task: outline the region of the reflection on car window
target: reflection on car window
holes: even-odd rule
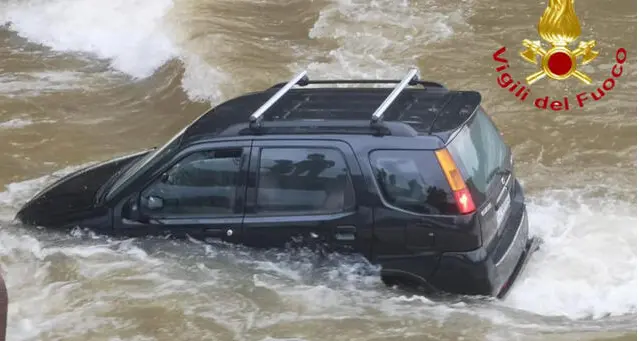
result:
[[[325,148],[266,148],[261,150],[259,177],[257,196],[257,213],[279,213],[286,212],[300,214],[337,213],[351,208],[353,200],[353,192],[348,169],[343,155],[337,150]]]
[[[157,204],[159,198],[162,203],[161,207],[146,205],[146,209],[153,213],[181,215],[208,215],[215,214],[228,215],[233,213],[236,189],[238,183],[242,150],[231,150],[223,150],[196,152],[181,160],[172,167],[158,180],[143,192],[142,196],[143,202],[141,206],[145,207],[144,201],[150,198]]]
[[[453,158],[459,166],[473,197],[478,202],[483,202],[493,175],[505,163],[509,153],[509,149],[504,142],[499,132],[491,119],[487,116],[483,110],[478,110],[477,114],[473,117],[471,122],[465,126],[449,145],[450,150]]]
[[[398,208],[417,213],[426,214],[452,214],[456,212],[454,197],[433,152],[429,151],[387,150],[379,150],[371,153],[370,160],[378,183],[385,199],[388,203]]]

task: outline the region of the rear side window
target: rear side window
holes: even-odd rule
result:
[[[502,140],[501,135],[492,121],[482,110],[479,109],[468,125],[464,126],[460,132],[449,145],[449,150],[455,162],[459,168],[464,178],[474,200],[479,203],[485,200],[490,182],[495,174],[504,164],[509,153],[509,149]]]
[[[385,201],[394,207],[419,214],[456,214],[457,210],[453,195],[433,151],[421,150],[377,150],[370,153],[370,161],[377,181]]]
[[[342,212],[352,208],[354,201],[354,193],[345,159],[339,150],[327,148],[265,148],[261,150],[260,160],[259,179],[257,193],[257,213],[268,214],[286,213],[291,214],[321,214]]]

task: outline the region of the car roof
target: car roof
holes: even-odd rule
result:
[[[222,103],[202,115],[186,128],[182,139],[184,143],[224,136],[279,134],[331,134],[372,134],[371,117],[376,110],[391,94],[392,88],[366,87],[302,87],[288,90],[263,113],[261,129],[257,132],[251,129],[250,120],[251,115],[273,97],[283,84],[278,84],[268,89],[239,96]],[[385,129],[384,135],[413,136],[432,136],[445,142],[475,111],[481,101],[481,95],[475,91],[463,91],[449,90],[440,84],[431,82],[419,82],[420,87],[403,89],[392,101],[385,111],[382,124]]]

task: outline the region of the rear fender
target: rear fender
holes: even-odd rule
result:
[[[384,283],[389,286],[397,285],[410,291],[417,291],[421,294],[433,294],[439,292],[441,292],[427,280],[423,277],[417,274],[398,269],[381,269],[380,275]]]

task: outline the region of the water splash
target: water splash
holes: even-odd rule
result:
[[[0,25],[7,25],[9,29],[15,31],[22,37],[50,48],[55,51],[88,53],[102,59],[109,59],[113,68],[139,78],[149,76],[159,67],[177,55],[177,51],[163,28],[163,18],[173,5],[172,0],[141,0],[137,1],[115,0],[111,1],[91,0],[10,0],[0,4]]]

